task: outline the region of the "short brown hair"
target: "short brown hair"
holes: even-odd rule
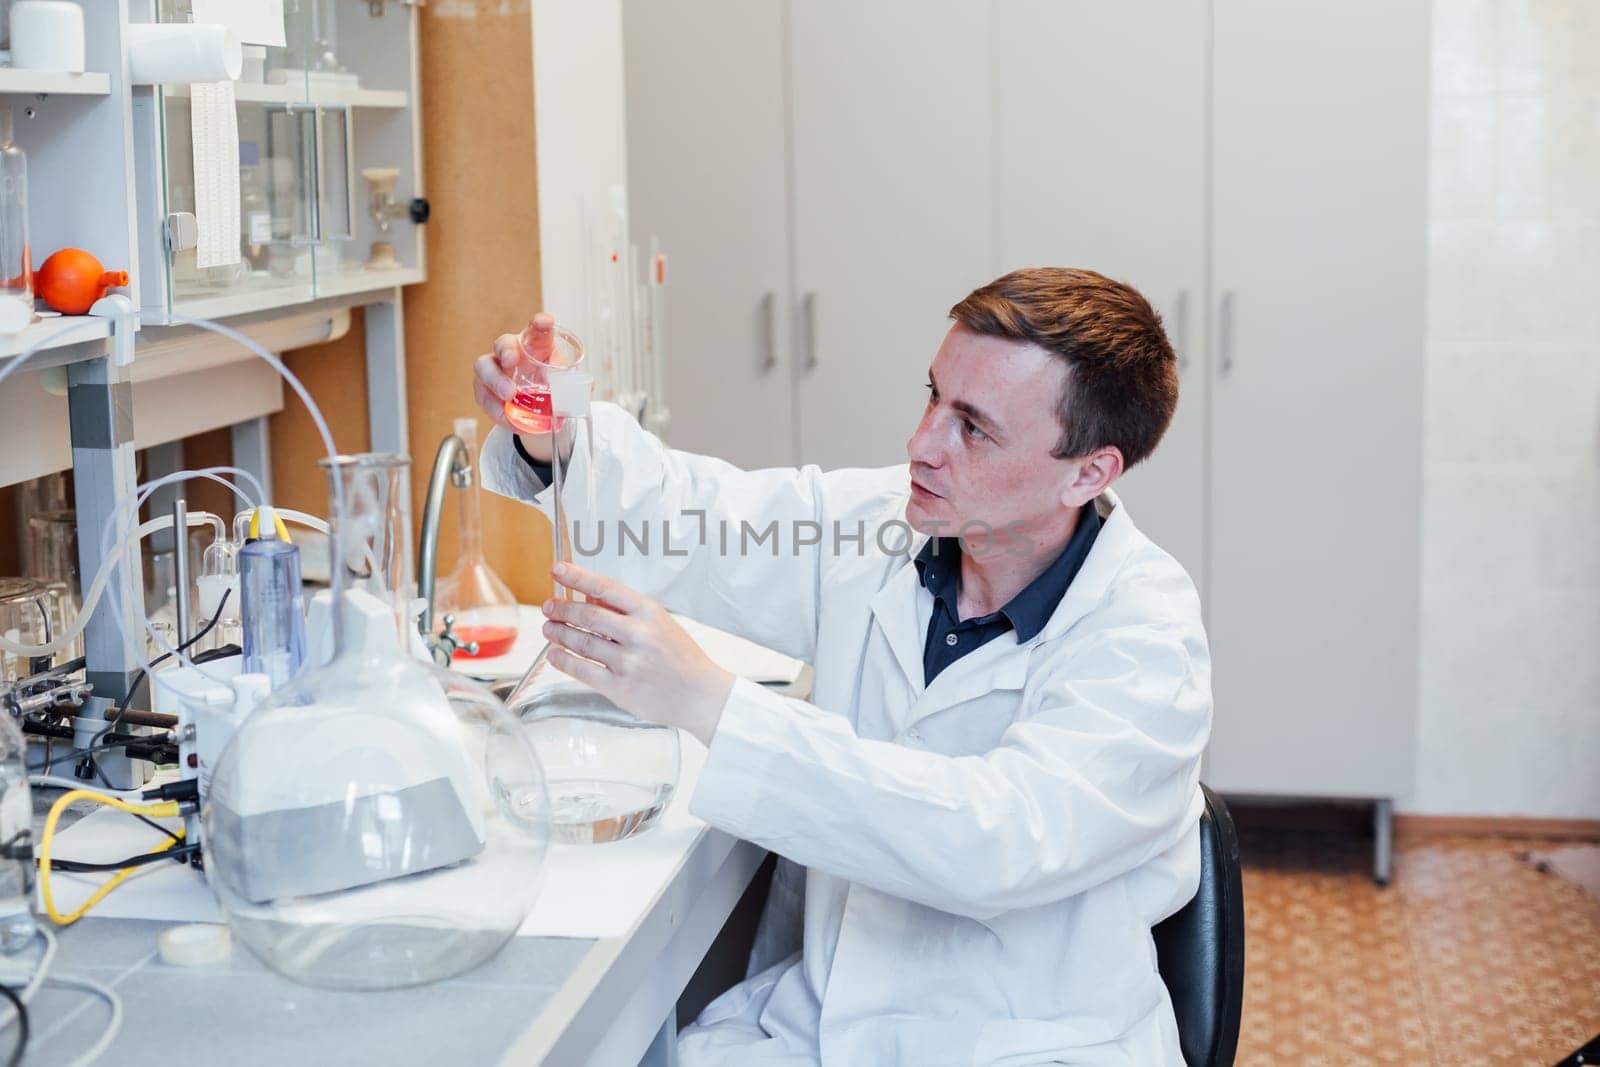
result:
[[[1069,373],[1057,407],[1063,433],[1051,455],[1060,458],[1080,457],[1106,446],[1118,447],[1128,468],[1150,455],[1168,428],[1176,408],[1178,393],[1176,356],[1154,308],[1135,288],[1088,270],[1068,268],[1033,268],[1013,271],[976,290],[952,308],[949,315],[967,330],[982,335],[1032,343],[1065,359]]]

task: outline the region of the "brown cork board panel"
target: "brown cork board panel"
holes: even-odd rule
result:
[[[457,418],[477,413],[471,390],[473,359],[489,350],[496,335],[517,329],[537,310],[540,287],[531,26],[527,4],[497,5],[424,5],[420,38],[426,192],[434,211],[428,234],[428,282],[406,290],[405,309],[410,433],[417,472],[412,481],[416,514],[420,512],[434,452]],[[539,603],[549,595],[550,529],[543,517],[525,505],[483,492],[484,545],[489,561],[523,603]],[[442,524],[440,560],[447,569],[455,554],[454,506]],[[480,441],[488,434],[489,419],[479,416]]]
[[[434,452],[457,418],[477,413],[471,390],[472,361],[501,333],[516,329],[537,309],[539,285],[531,25],[527,3],[428,5],[419,10],[424,184],[434,217],[426,232],[428,282],[404,290],[409,435],[412,449],[413,516],[419,522]],[[349,334],[340,340],[287,354],[286,361],[322,407],[341,451],[363,450],[369,444],[363,322],[357,311]],[[523,603],[539,603],[549,595],[549,523],[529,507],[484,492],[482,496],[485,554]],[[299,399],[286,394],[286,407],[270,423],[275,492],[281,504],[322,514],[326,511],[326,486],[315,464],[323,449]],[[440,545],[442,569],[448,570],[456,555],[456,501],[447,498]],[[488,418],[480,418],[480,440],[488,433]]]
[[[184,465],[190,469],[232,464],[232,440],[230,431],[224,428],[191,436],[183,441]],[[239,498],[222,486],[205,479],[195,479],[185,483],[184,491],[190,510],[202,510],[217,514],[228,520],[244,506]]]
[[[349,453],[367,450],[370,441],[365,370],[364,319],[360,309],[353,310],[348,333],[336,340],[284,354],[285,366],[300,379],[325,416],[338,450]],[[274,502],[323,517],[328,511],[328,482],[316,463],[327,454],[311,417],[301,399],[286,385],[283,410],[269,417]]]
[[[15,485],[0,486],[0,576],[16,576],[20,574],[20,545],[21,527],[17,512],[17,491]]]

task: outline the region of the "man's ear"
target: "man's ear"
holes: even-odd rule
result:
[[[1062,491],[1061,499],[1064,506],[1076,508],[1094,499],[1111,486],[1123,473],[1124,461],[1120,450],[1113,446],[1107,446],[1096,450],[1081,460],[1075,461],[1076,473]]]

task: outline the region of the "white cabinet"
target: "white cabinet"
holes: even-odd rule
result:
[[[1301,795],[1395,796],[1411,784],[1417,695],[1421,470],[1421,375],[1424,340],[1427,107],[1429,39],[1427,4],[1358,0],[1308,17],[1270,0],[1226,0],[1215,5],[1212,248],[1212,290],[1217,311],[1212,378],[1210,613],[1217,709],[1209,774],[1220,789]]]
[[[905,445],[926,402],[926,371],[949,325],[945,313],[959,298],[993,277],[989,7],[969,0],[806,0],[791,5],[794,250],[798,321],[797,402],[798,460],[827,467],[886,465],[906,461]]]
[[[994,69],[996,237],[999,269],[1045,265],[1085,266],[1136,286],[1162,315],[1180,360],[1180,400],[1173,423],[1155,454],[1124,477],[1117,487],[1141,529],[1175,556],[1205,590],[1207,409],[1205,344],[1207,145],[1207,3],[1202,0],[1127,0],[1114,4],[996,0]]]
[[[665,318],[666,350],[677,355],[670,367],[667,402],[673,414],[671,437],[677,447],[724,456],[750,468],[792,464],[794,450],[789,325],[791,263],[789,254],[784,21],[781,5],[740,0],[647,0],[626,5],[624,26],[630,205],[635,232],[657,235],[670,257],[670,305]]]
[[[1206,603],[1215,659],[1216,726],[1206,776],[1217,789],[1244,793],[1391,798],[1409,790],[1416,701],[1428,52],[1428,5],[1360,0],[1314,14],[1266,0],[1052,0],[692,3],[634,0],[628,6],[629,147],[635,222],[707,260],[675,274],[671,295],[672,408],[692,382],[709,396],[675,441],[740,462],[896,463],[921,405],[921,373],[944,331],[948,306],[1002,270],[1035,265],[1083,265],[1135,284],[1161,312],[1181,359],[1178,415],[1159,451],[1120,486],[1136,522],[1190,569]],[[778,296],[780,341],[769,348],[754,323],[785,262],[793,275]],[[791,367],[754,378],[766,352],[792,356]]]

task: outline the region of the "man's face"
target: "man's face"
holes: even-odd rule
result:
[[[1029,530],[1029,541],[1044,541],[1060,530],[1067,511],[1095,495],[1074,491],[1083,464],[1050,455],[1062,432],[1056,411],[1068,371],[1063,361],[1033,344],[978,335],[957,324],[949,331],[930,368],[930,393],[927,407],[906,448],[910,459],[911,493],[905,517],[914,530],[936,536],[962,536],[962,524],[975,524],[967,535],[983,537],[981,523],[1004,545],[1007,527]]]

